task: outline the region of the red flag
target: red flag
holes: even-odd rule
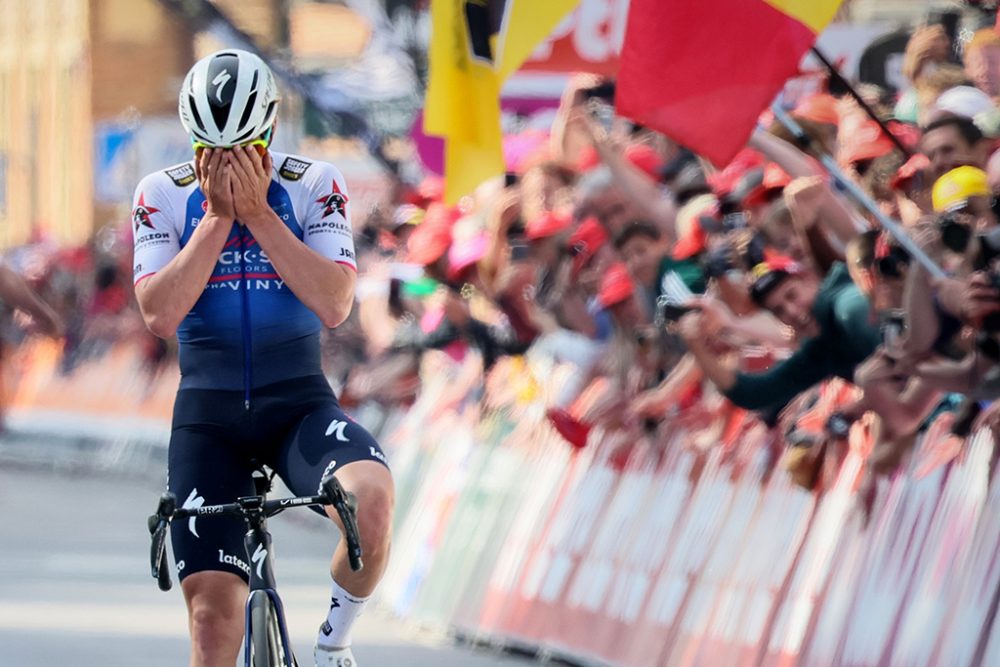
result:
[[[722,167],[745,146],[761,111],[770,104],[787,79],[797,73],[799,61],[840,6],[839,0],[632,0],[617,85],[616,102],[620,114],[665,134]]]

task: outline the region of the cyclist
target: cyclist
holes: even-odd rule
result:
[[[384,572],[389,548],[393,482],[378,442],[342,411],[320,367],[319,333],[322,327],[335,327],[347,318],[353,303],[356,274],[348,192],[342,175],[332,164],[269,151],[279,97],[271,70],[256,54],[224,49],[197,62],[185,77],[179,97],[179,116],[194,145],[195,159],[146,176],[136,189],[133,214],[135,292],[146,324],[156,336],[178,336],[181,379],[175,403],[168,459],[168,488],[188,507],[226,502],[254,492],[251,474],[260,463],[272,468],[295,494],[316,494],[323,474],[331,471],[358,500],[358,524],[366,565],[359,573],[350,570],[342,540],[331,560],[332,598],[314,649],[318,667],[354,667],[350,628]],[[244,526],[238,518],[198,517],[172,526],[174,555],[188,609],[193,667],[233,666],[239,652],[249,568],[270,555],[264,551],[247,563],[243,551]]]

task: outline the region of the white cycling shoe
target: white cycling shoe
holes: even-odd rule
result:
[[[329,649],[322,647],[317,644],[314,648],[314,658],[316,667],[358,667],[358,663],[354,657],[350,647],[335,649]]]

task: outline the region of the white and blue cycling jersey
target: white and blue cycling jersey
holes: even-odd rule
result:
[[[249,230],[235,222],[203,293],[177,330],[182,388],[244,390],[249,401],[251,390],[281,381],[321,373],[319,339],[321,320],[288,289]],[[331,164],[273,152],[273,174],[267,197],[272,209],[297,238],[323,256],[356,270],[349,201],[343,175]],[[132,216],[135,285],[162,269],[185,247],[205,213],[207,203],[199,186],[192,161],[150,174],[140,182],[135,193]]]

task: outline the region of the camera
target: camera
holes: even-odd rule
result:
[[[902,278],[904,268],[908,266],[911,258],[908,252],[900,246],[893,245],[889,247],[889,254],[875,260],[875,268],[878,274],[886,278]]]
[[[674,303],[669,299],[661,296],[657,299],[656,306],[656,311],[654,321],[655,326],[660,327],[669,322],[674,322],[678,320],[688,313],[700,310],[698,306],[685,306]]]
[[[655,323],[658,328],[668,321],[676,321],[688,313],[700,309],[696,306],[686,305],[695,296],[675,271],[668,271],[662,278],[660,286],[660,295],[656,300]]]
[[[613,102],[615,95],[616,86],[614,81],[602,83],[590,88],[584,89],[581,92],[585,99],[592,99],[597,98],[609,102]]]
[[[524,261],[530,258],[531,254],[531,247],[526,243],[513,243],[510,247],[510,260],[514,262]]]
[[[849,435],[852,422],[842,412],[834,412],[829,417],[825,425],[825,431],[828,436],[835,439],[846,439]]]
[[[883,345],[890,347],[894,345],[905,330],[905,316],[903,311],[899,310],[891,310],[880,315],[880,331]]]
[[[954,212],[950,212],[943,215],[938,221],[939,228],[942,242],[947,249],[957,253],[964,253],[972,236],[972,232],[970,226],[962,220],[962,215]]]

